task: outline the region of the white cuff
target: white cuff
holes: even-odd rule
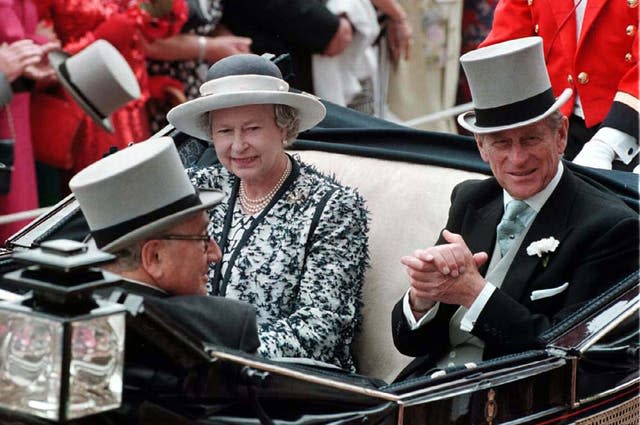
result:
[[[609,127],[601,127],[596,133],[591,140],[601,140],[610,146],[616,154],[617,158],[625,164],[629,164],[634,157],[638,154],[638,140],[632,136],[617,129]]]
[[[611,146],[602,140],[594,138],[587,142],[582,148],[578,155],[573,159],[573,163],[589,167],[601,169],[612,169],[612,164],[616,156],[615,152]]]
[[[410,306],[409,299],[409,291],[407,291],[403,298],[403,312],[406,319],[409,325],[411,330],[417,329],[434,318],[438,311],[439,303],[437,303],[429,310],[417,321],[415,318]]]
[[[461,320],[460,329],[466,332],[470,332],[472,331],[479,316],[496,288],[492,283],[486,281],[486,284],[480,293]]]

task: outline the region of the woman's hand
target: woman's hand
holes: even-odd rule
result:
[[[413,30],[406,17],[397,20],[393,19],[389,19],[387,31],[389,46],[393,62],[396,63],[401,59],[408,60]]]
[[[353,31],[351,23],[346,16],[341,16],[340,19],[338,29],[323,52],[323,54],[330,57],[335,56],[343,52],[351,42],[353,37]]]
[[[409,51],[413,30],[407,19],[407,14],[401,4],[396,0],[371,0],[373,5],[387,16],[387,38],[393,62],[397,63],[401,57],[407,61],[409,57]]]
[[[249,53],[252,42],[251,38],[235,36],[233,35],[220,35],[222,36],[207,37],[206,40],[204,59],[209,63],[213,63],[225,57],[241,53]]]
[[[24,71],[24,75],[34,80],[46,83],[50,83],[56,80],[55,71],[46,58],[46,54],[54,50],[60,49],[60,42],[56,40],[57,41],[51,41],[40,46],[42,53],[41,60],[37,63],[26,67]]]
[[[42,48],[29,39],[24,39],[8,44],[4,44],[0,45],[0,71],[4,73],[10,83],[23,74],[26,68],[34,65],[41,61],[43,53]]]

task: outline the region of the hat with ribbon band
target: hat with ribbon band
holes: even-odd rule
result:
[[[69,182],[69,186],[75,196],[86,219],[97,247],[104,251],[113,253],[132,244],[160,234],[179,223],[191,214],[207,209],[219,203],[225,195],[218,191],[202,191],[198,193],[186,175],[178,153],[172,139],[168,137],[160,137],[135,144],[95,162],[75,175]]]
[[[49,52],[48,58],[61,84],[83,110],[98,124],[104,129],[110,132],[114,131],[110,117],[112,113],[132,100],[139,98],[141,93],[138,82],[130,66],[116,48],[105,40],[99,39],[94,42],[76,54],[71,56],[60,50]]]
[[[571,96],[573,90],[566,88],[557,99],[554,96],[544,60],[542,38],[538,37],[528,37],[512,40],[480,48],[462,55],[460,60],[468,81],[475,110],[458,115],[458,123],[464,128],[476,134],[495,132],[524,126],[540,121],[560,108]]]
[[[220,109],[255,104],[283,104],[295,108],[298,112],[300,121],[299,131],[310,129],[321,121],[326,113],[326,108],[315,96],[305,93],[290,93],[288,83],[282,79],[282,75],[278,67],[267,58],[253,54],[237,54],[223,59],[215,63],[209,70],[206,82],[200,88],[201,97],[181,104],[168,111],[167,119],[175,128],[187,134],[203,140],[212,141],[209,123],[209,112]]]

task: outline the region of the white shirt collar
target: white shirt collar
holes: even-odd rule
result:
[[[557,186],[561,178],[564,168],[561,160],[559,162],[556,174],[544,189],[529,198],[522,200],[537,213],[540,211]],[[506,208],[507,203],[513,199],[504,188],[503,191],[503,199],[504,207]]]

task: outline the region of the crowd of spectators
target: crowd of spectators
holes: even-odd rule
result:
[[[407,0],[335,1],[303,0],[273,0],[257,2],[245,0],[104,0],[92,2],[60,0],[0,0],[0,67],[14,97],[0,108],[0,138],[13,140],[15,161],[11,189],[0,198],[0,216],[53,204],[68,193],[67,184],[69,178],[110,151],[146,139],[167,124],[166,113],[176,105],[197,97],[210,65],[225,57],[241,53],[291,54],[290,66],[283,76],[292,87],[370,114],[386,116],[374,103],[386,98],[402,121],[408,109],[431,113],[433,108],[421,109],[427,103],[438,110],[470,100],[463,75],[460,80],[441,64],[436,74],[423,69],[428,52],[442,59],[451,56],[447,44],[453,30],[463,53],[475,49],[483,39],[485,44],[512,38],[538,34],[544,38],[555,93],[570,84],[576,94],[572,109],[562,111],[573,118],[569,136],[579,139],[569,154],[571,160],[586,142],[589,150],[576,158],[581,164],[605,168],[621,164],[630,169],[637,164],[637,125],[625,126],[638,98],[624,87],[637,87],[637,16],[628,5],[606,6],[593,20],[585,0],[560,2],[559,9],[566,9],[567,19],[554,30],[539,13],[543,8],[538,1],[523,5],[510,0],[457,0],[458,10],[428,1],[418,6]],[[140,86],[141,95],[112,114],[113,132],[107,132],[75,104],[56,79],[46,54],[57,48],[72,56],[100,38],[115,46],[131,67]],[[607,82],[606,102],[592,106],[590,87],[602,86],[607,75],[595,71],[586,75],[563,64],[562,50],[581,58],[593,48],[570,52],[567,31],[572,31],[585,47],[594,36],[579,38],[580,31],[594,33],[610,26],[622,27],[614,45],[628,53],[618,58],[620,82]],[[39,158],[33,144],[66,147],[73,163],[58,164]],[[0,226],[0,240],[4,240],[24,225],[25,221]],[[385,71],[380,58],[392,65],[387,93]],[[31,135],[35,132],[48,135],[46,142]],[[596,132],[604,121],[607,132]],[[439,131],[457,131],[451,125]],[[326,76],[335,71],[340,80]],[[330,79],[332,85],[318,83]]]

